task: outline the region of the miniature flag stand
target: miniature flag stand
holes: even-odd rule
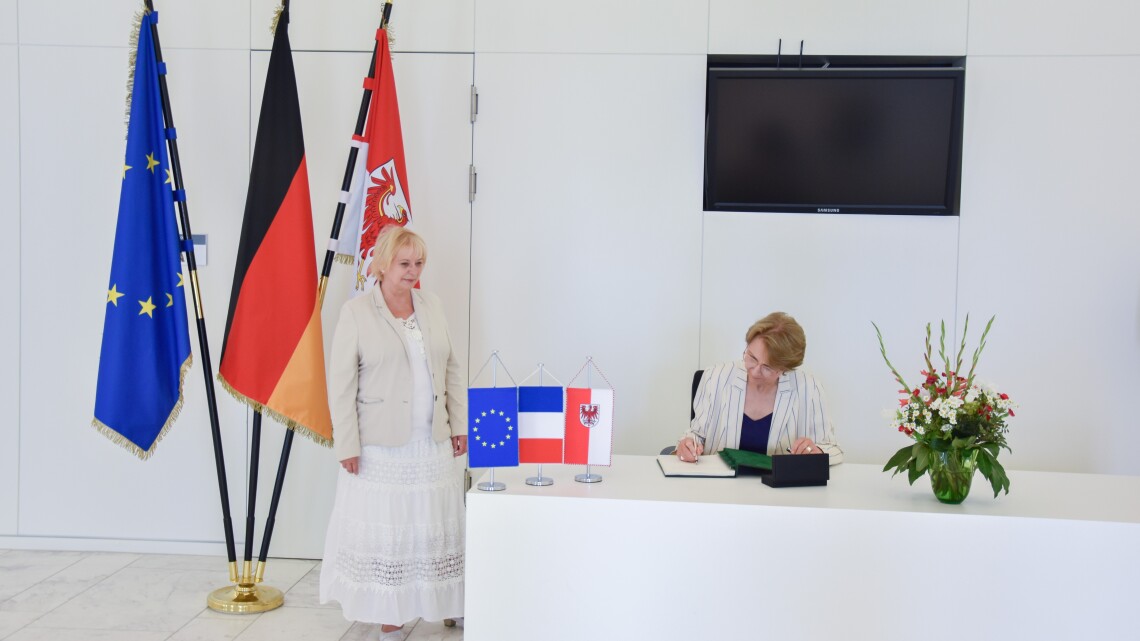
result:
[[[519,467],[518,388],[495,350],[471,381],[476,381],[488,364],[492,364],[492,388],[468,388],[468,430],[469,440],[468,463],[471,468],[491,468],[490,481],[481,482],[475,487],[482,491],[501,491],[507,489],[505,484],[494,480],[495,467]],[[497,369],[502,366],[513,387],[497,387]]]
[[[575,481],[583,483],[597,483],[603,480],[602,476],[591,472],[591,465],[609,466],[611,462],[614,402],[614,392],[611,384],[594,362],[590,356],[568,385],[566,391],[564,464],[586,464],[586,472],[575,476]],[[610,388],[592,389],[590,370],[593,366]],[[587,374],[587,388],[574,388],[569,386],[579,377],[584,369]]]
[[[543,381],[546,371],[543,363],[539,363],[537,369],[521,382],[524,383],[535,375],[539,375],[539,386],[529,387],[520,385],[518,395],[519,424],[518,429],[520,463],[537,463],[537,476],[527,477],[525,483],[532,486],[549,486],[554,483],[553,478],[543,476],[542,464],[547,463],[563,463],[565,425],[564,410],[565,391],[560,381],[551,376],[559,386],[544,386]]]

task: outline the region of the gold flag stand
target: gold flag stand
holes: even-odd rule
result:
[[[208,597],[207,604],[210,609],[221,612],[233,614],[249,614],[265,612],[283,606],[284,596],[281,590],[270,586],[260,585],[264,575],[265,563],[258,562],[256,574],[251,575],[250,570],[251,563],[246,561],[240,581],[237,577],[236,563],[231,564],[231,580],[235,585],[220,588],[211,592]]]

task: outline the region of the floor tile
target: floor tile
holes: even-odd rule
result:
[[[349,630],[340,639],[340,641],[375,641],[380,638],[381,632],[381,625],[358,622],[354,622]],[[409,622],[403,627],[411,633],[414,633],[415,627],[422,622],[418,619]]]
[[[0,639],[4,639],[38,618],[40,614],[25,612],[12,612],[0,611]]]
[[[340,604],[335,601],[322,605],[319,602],[319,589],[321,565],[317,564],[285,594],[285,602],[287,606],[322,608],[340,610]]]
[[[162,641],[168,637],[168,633],[159,631],[117,630],[102,630],[96,631],[38,628],[25,628],[10,636],[3,641]]]
[[[352,624],[343,618],[340,612],[326,609],[282,607],[262,615],[244,631],[236,637],[237,641],[311,641],[321,639],[338,640],[348,631]]]
[[[254,622],[255,618],[243,618],[233,615],[228,619],[221,619],[198,617],[169,637],[170,641],[228,641],[234,639]]]
[[[139,558],[137,554],[92,553],[5,601],[0,602],[0,611],[14,611],[44,614],[54,609],[98,583]]]
[[[206,599],[209,592],[219,586],[215,572],[198,570],[162,570],[127,567],[92,587],[44,616],[28,627],[94,630],[134,630],[175,632],[194,619],[206,609]]]
[[[449,628],[445,626],[442,622],[433,622],[421,621],[413,630],[407,641],[461,641],[463,637],[463,628],[458,626]]]
[[[86,557],[88,553],[76,552],[13,551],[0,556],[0,601],[7,599],[27,589]]]

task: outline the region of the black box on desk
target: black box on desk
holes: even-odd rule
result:
[[[772,456],[772,470],[762,474],[762,482],[768,486],[777,487],[826,486],[829,479],[829,455],[825,453],[818,454],[778,455]]]

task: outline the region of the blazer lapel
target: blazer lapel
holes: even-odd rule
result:
[[[412,290],[413,305],[419,328],[421,332],[425,350],[426,359],[429,370],[429,374],[432,374],[434,380],[434,370],[432,359],[431,323],[430,320],[432,311],[425,302],[421,291],[417,289]]]
[[[787,447],[792,443],[788,433],[787,426],[794,418],[790,412],[792,393],[794,386],[794,380],[791,372],[783,372],[778,381],[777,391],[773,413],[772,429],[778,433],[778,438],[787,440]]]
[[[410,361],[411,357],[401,321],[395,318],[388,308],[381,293],[378,285],[373,288],[372,295],[374,304],[380,317],[384,320],[394,333],[396,338],[403,347],[406,356]]]

